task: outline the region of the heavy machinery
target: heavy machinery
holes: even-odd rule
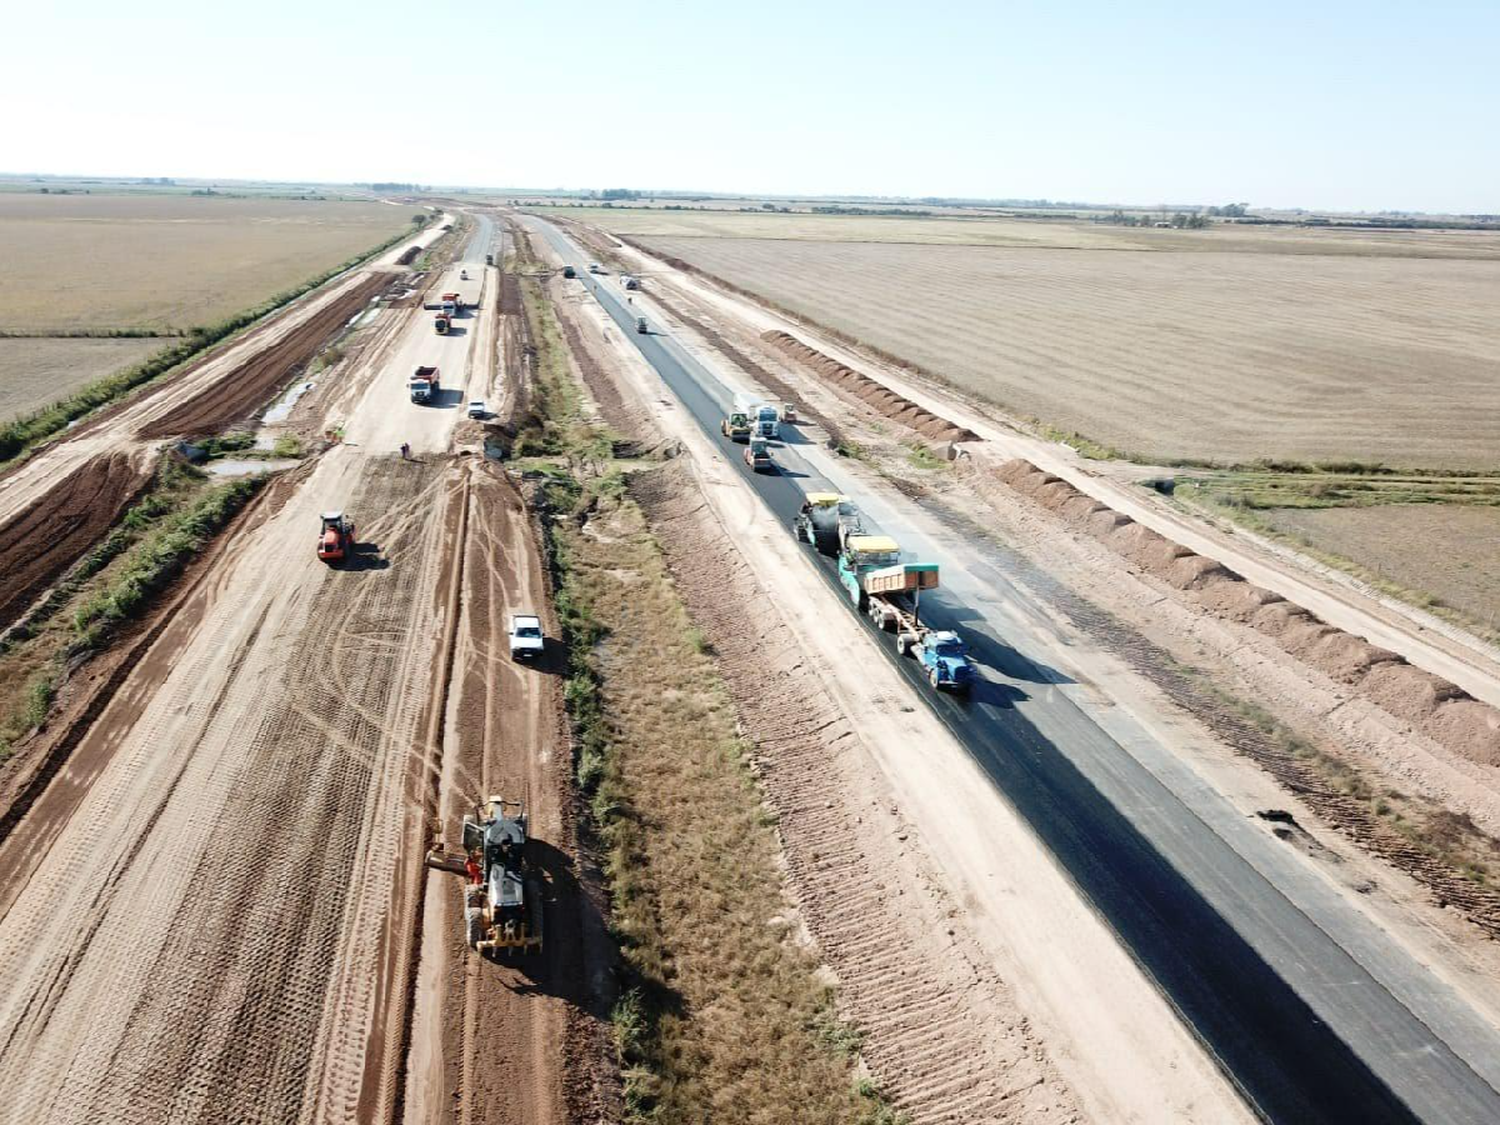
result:
[[[485,258],[485,262],[487,266],[494,266],[494,253],[486,253]]]
[[[441,310],[451,317],[456,316],[462,311],[464,307],[461,295],[455,292],[441,294]]]
[[[562,272],[562,276],[566,279],[572,279],[576,277],[576,270],[574,266],[570,265],[564,265]]]
[[[318,558],[326,563],[333,564],[343,561],[353,552],[355,541],[355,526],[351,518],[341,511],[329,511],[321,514],[321,525],[317,549]]]
[[[850,535],[844,539],[838,566],[839,580],[856,608],[869,616],[879,629],[895,633],[898,654],[915,656],[922,664],[932,688],[967,692],[975,678],[962,640],[955,631],[932,629],[920,620],[921,591],[939,586],[939,569],[935,563],[900,563],[900,546],[886,536]]]
[[[638,316],[636,319],[636,330],[638,334],[649,334],[649,325],[645,316]]]
[[[752,396],[742,393],[736,393],[729,414],[721,422],[721,432],[733,441],[743,441],[748,442],[751,436],[759,401]]]
[[[849,536],[864,534],[863,524],[857,508],[848,497],[837,493],[807,493],[802,508],[794,522],[794,530],[798,540],[816,546],[821,554],[836,556]]]
[[[743,456],[746,464],[755,472],[770,471],[773,467],[773,462],[770,454],[768,442],[762,438],[752,437],[747,443]]]
[[[433,401],[440,388],[440,377],[439,368],[435,366],[418,366],[408,383],[410,399],[413,403],[427,403]]]
[[[451,327],[451,317],[446,313],[439,312],[434,320],[434,326],[437,334],[449,334]]]
[[[424,857],[427,867],[464,876],[465,938],[469,946],[483,956],[497,956],[513,950],[519,954],[538,953],[542,950],[542,916],[540,888],[529,869],[527,858],[527,818],[523,802],[511,802],[493,794],[471,814],[465,815],[462,827],[463,856],[451,856],[435,845]]]

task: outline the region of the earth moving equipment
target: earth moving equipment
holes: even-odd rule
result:
[[[418,366],[408,383],[411,402],[417,403],[427,403],[433,401],[440,389],[439,370],[437,366]]]
[[[794,521],[794,531],[798,540],[816,546],[823,555],[834,556],[841,552],[849,536],[864,535],[864,526],[859,511],[849,498],[840,494],[819,492],[806,494],[802,509]]]
[[[434,324],[435,330],[437,334],[448,334],[451,328],[451,319],[449,315],[445,313],[440,313],[435,317]]]
[[[774,467],[768,444],[763,438],[752,437],[748,442],[743,455],[745,462],[755,472],[769,471]]]
[[[805,495],[802,508],[794,522],[794,531],[798,540],[814,545],[823,555],[837,556],[848,534],[863,534],[863,528],[858,511],[847,496],[830,492],[816,492]]]
[[[939,587],[939,567],[933,563],[901,563],[899,544],[886,536],[848,535],[844,540],[838,563],[839,580],[854,605],[882,630],[896,633],[896,648],[900,655],[914,655],[921,662],[933,688],[967,692],[974,678],[961,637],[953,631],[932,629],[920,620],[920,592]]]
[[[333,564],[343,561],[353,553],[355,542],[355,524],[343,511],[329,511],[321,514],[321,525],[317,549],[318,558],[326,563]]]
[[[562,272],[562,276],[567,279],[572,279],[576,277],[576,270],[574,266],[570,265],[565,265]]]
[[[781,414],[781,421],[784,423],[794,424],[798,421],[796,407],[794,403],[783,403]]]
[[[523,802],[509,802],[493,794],[471,814],[465,815],[462,828],[463,856],[451,856],[438,847],[431,848],[424,859],[428,867],[464,877],[465,939],[468,945],[483,956],[497,956],[513,950],[519,954],[541,952],[543,936],[540,887],[530,870],[527,858],[527,818]]]

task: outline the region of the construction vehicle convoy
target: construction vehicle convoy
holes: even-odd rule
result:
[[[974,677],[963,642],[956,632],[932,629],[920,620],[920,596],[922,591],[938,588],[940,571],[934,563],[901,563],[899,543],[886,536],[850,534],[844,540],[838,562],[838,579],[858,611],[866,613],[879,629],[895,633],[898,654],[918,657],[933,688],[968,692]]]
[[[434,401],[440,389],[439,370],[437,366],[418,366],[408,382],[410,399],[414,403],[429,403]]]
[[[341,511],[328,511],[321,514],[321,523],[317,549],[318,558],[328,564],[336,564],[343,561],[353,553],[355,541],[355,526],[351,518]]]
[[[540,888],[530,871],[527,856],[528,830],[524,804],[493,795],[462,820],[462,856],[447,855],[439,846],[431,848],[424,859],[428,867],[464,877],[465,939],[468,945],[482,956],[495,956],[512,950],[522,954],[542,951],[542,916]]]

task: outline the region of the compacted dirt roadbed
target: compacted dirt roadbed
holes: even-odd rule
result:
[[[0,1085],[11,1093],[0,1113],[7,1120],[297,1120],[313,1107],[338,1118],[353,1113],[361,1097],[389,1097],[391,1082],[364,1083],[366,1051],[378,1051],[382,1017],[393,1002],[384,929],[402,913],[396,867],[405,842],[422,827],[410,800],[411,754],[431,682],[440,616],[433,602],[454,478],[440,469],[376,459],[362,481],[348,479],[352,458],[336,457],[226,566],[215,603],[181,652],[147,654],[138,674],[153,676],[155,662],[170,658],[172,667],[134,724],[119,730],[107,710],[89,737],[119,742],[112,759],[40,860],[0,924]],[[315,499],[342,490],[373,515],[361,538],[379,546],[345,571],[325,571],[311,554]],[[47,816],[45,795],[30,815]]]

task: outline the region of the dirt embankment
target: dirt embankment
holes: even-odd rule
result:
[[[945,916],[943,905],[919,891],[924,880],[913,872],[900,822],[858,790],[847,774],[860,739],[774,616],[753,611],[769,598],[692,485],[686,470],[676,464],[632,478],[631,492],[649,516],[679,592],[711,643],[755,747],[755,766],[776,813],[790,886],[819,951],[839,979],[840,1003],[865,1033],[860,1052],[883,1089],[918,1121],[947,1122],[1069,1120],[1077,1103],[1023,1019],[996,1017],[1009,1002],[1007,989]]]
[[[0,629],[11,625],[41,593],[104,534],[142,489],[150,475],[139,459],[123,452],[99,455],[60,481],[47,495],[46,501],[32,506],[0,528],[0,573],[6,577],[0,594]]]
[[[938,416],[863,374],[811,347],[783,331],[770,330],[762,334],[762,339],[797,359],[823,379],[864,403],[883,415],[912,429],[926,439],[939,442],[971,442],[981,440],[972,431]]]
[[[292,378],[295,372],[309,362],[333,335],[393,282],[390,274],[372,273],[269,347],[260,351],[219,382],[146,425],[137,436],[148,440],[172,437],[195,437],[215,433],[236,422],[249,418]]]
[[[1500,711],[1473,698],[1447,680],[1414,667],[1397,654],[1330,625],[1306,609],[1244,579],[1241,575],[1139,524],[1019,457],[994,470],[970,469],[971,481],[981,495],[996,479],[1061,517],[1066,524],[1092,537],[1153,578],[1180,592],[1180,599],[1202,611],[1246,627],[1272,640],[1284,651],[1425,736],[1448,751],[1482,767],[1500,767]],[[1359,841],[1427,884],[1444,900],[1461,906],[1477,924],[1500,936],[1500,895],[1442,867],[1345,795],[1331,792],[1291,756],[1251,754],[1280,781],[1298,790],[1317,809]]]

